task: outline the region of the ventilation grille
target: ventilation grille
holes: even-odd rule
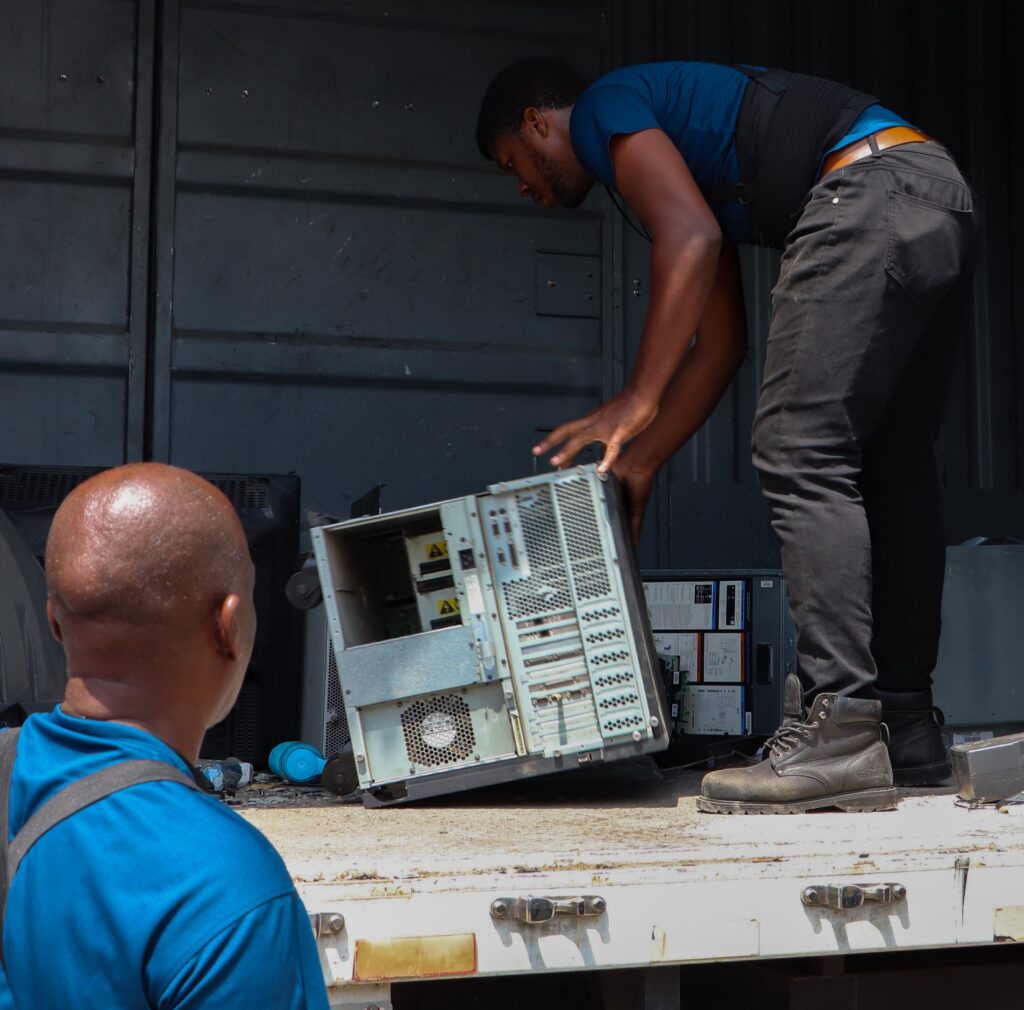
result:
[[[618,618],[621,614],[621,609],[617,606],[612,605],[584,612],[580,615],[582,620],[585,624],[591,624],[611,619]]]
[[[237,510],[248,509],[264,509],[269,507],[268,492],[270,480],[264,477],[252,477],[225,475],[204,475],[205,479],[219,489]]]
[[[621,641],[625,638],[624,628],[618,627],[591,633],[586,636],[586,641],[588,645],[599,645],[610,642]]]
[[[333,645],[328,640],[328,652],[325,709],[325,720],[323,754],[329,759],[339,753],[344,745],[349,742],[350,736]]]
[[[408,757],[411,764],[424,767],[436,767],[464,762],[472,755],[475,745],[470,709],[462,698],[452,693],[415,702],[408,706],[402,714],[401,721]]]
[[[634,680],[632,673],[628,671],[621,671],[616,673],[604,674],[595,678],[594,683],[596,687],[601,688],[613,687],[625,684],[632,684]]]
[[[599,703],[599,708],[606,711],[609,710],[622,708],[628,706],[633,707],[638,704],[639,698],[635,692],[626,692],[621,694],[609,695],[604,696]]]
[[[102,468],[60,468],[54,469],[12,467],[0,469],[0,505],[9,508],[20,503],[42,506],[58,506],[73,489],[93,475],[100,472]]]
[[[503,577],[501,587],[507,617],[511,619],[518,654],[517,677],[529,704],[523,704],[532,747],[541,746],[546,753],[569,748],[582,749],[627,736],[646,724],[645,704],[634,668],[635,659],[609,551],[601,502],[593,479],[573,477],[534,487],[516,495],[516,520],[520,526],[529,577]]]
[[[514,619],[550,613],[555,610],[564,610],[573,606],[550,490],[544,486],[529,496],[523,496],[519,501],[519,513],[525,547],[531,573],[529,578],[505,582],[503,588],[507,612]]]
[[[612,592],[596,514],[596,503],[590,482],[584,478],[558,483],[555,488],[562,528],[565,538],[576,596],[579,601],[583,602],[607,597]]]
[[[638,714],[631,715],[603,720],[602,727],[606,732],[625,731],[640,727],[644,725],[644,719]]]

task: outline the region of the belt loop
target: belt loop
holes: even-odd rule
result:
[[[870,148],[873,155],[878,155],[880,152],[875,133],[871,133],[865,138]]]

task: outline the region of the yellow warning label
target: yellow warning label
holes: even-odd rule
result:
[[[440,616],[446,616],[460,613],[460,605],[458,599],[454,598],[439,600],[437,604],[438,608],[438,612]]]
[[[426,557],[429,559],[436,559],[448,557],[448,549],[446,540],[427,544],[426,547]]]

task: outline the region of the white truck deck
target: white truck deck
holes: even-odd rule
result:
[[[1024,940],[1024,807],[970,810],[957,806],[953,793],[907,791],[897,812],[779,816],[719,816],[698,813],[694,804],[700,773],[657,769],[651,760],[605,768],[603,774],[546,780],[446,798],[435,803],[373,810],[323,799],[306,806],[246,807],[241,813],[266,835],[282,855],[310,912],[343,915],[319,940],[332,1006],[388,1008],[390,983],[412,978],[673,965],[685,963],[988,944]],[[492,916],[492,902],[528,896],[604,899],[581,916],[569,913],[538,924]],[[856,887],[841,893],[847,902],[859,900],[857,888],[868,889],[863,904],[846,909],[804,903],[808,887],[828,901],[827,885]]]

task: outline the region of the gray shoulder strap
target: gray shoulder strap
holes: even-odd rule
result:
[[[6,849],[5,867],[0,871],[0,881],[4,885],[0,891],[0,950],[2,950],[3,921],[8,889],[23,858],[29,850],[44,834],[70,816],[112,794],[135,785],[155,781],[173,781],[201,792],[194,779],[163,761],[133,760],[109,766],[68,785],[35,811]],[[5,808],[0,826],[6,830],[2,837],[6,844],[7,813]],[[0,747],[0,774],[4,773],[3,762],[6,751]],[[0,790],[4,793],[6,809],[8,791],[0,778]],[[8,734],[0,734],[0,744],[2,740]],[[13,747],[11,756],[13,765]]]
[[[0,733],[0,942],[2,942],[2,911],[6,898],[8,880],[6,855],[9,837],[9,821],[10,787],[19,732],[16,728]]]
[[[133,760],[109,766],[68,785],[34,813],[11,842],[7,860],[8,880],[12,880],[25,854],[45,833],[68,817],[114,793],[138,784],[156,781],[174,781],[198,791],[199,787],[193,779],[163,761]]]

